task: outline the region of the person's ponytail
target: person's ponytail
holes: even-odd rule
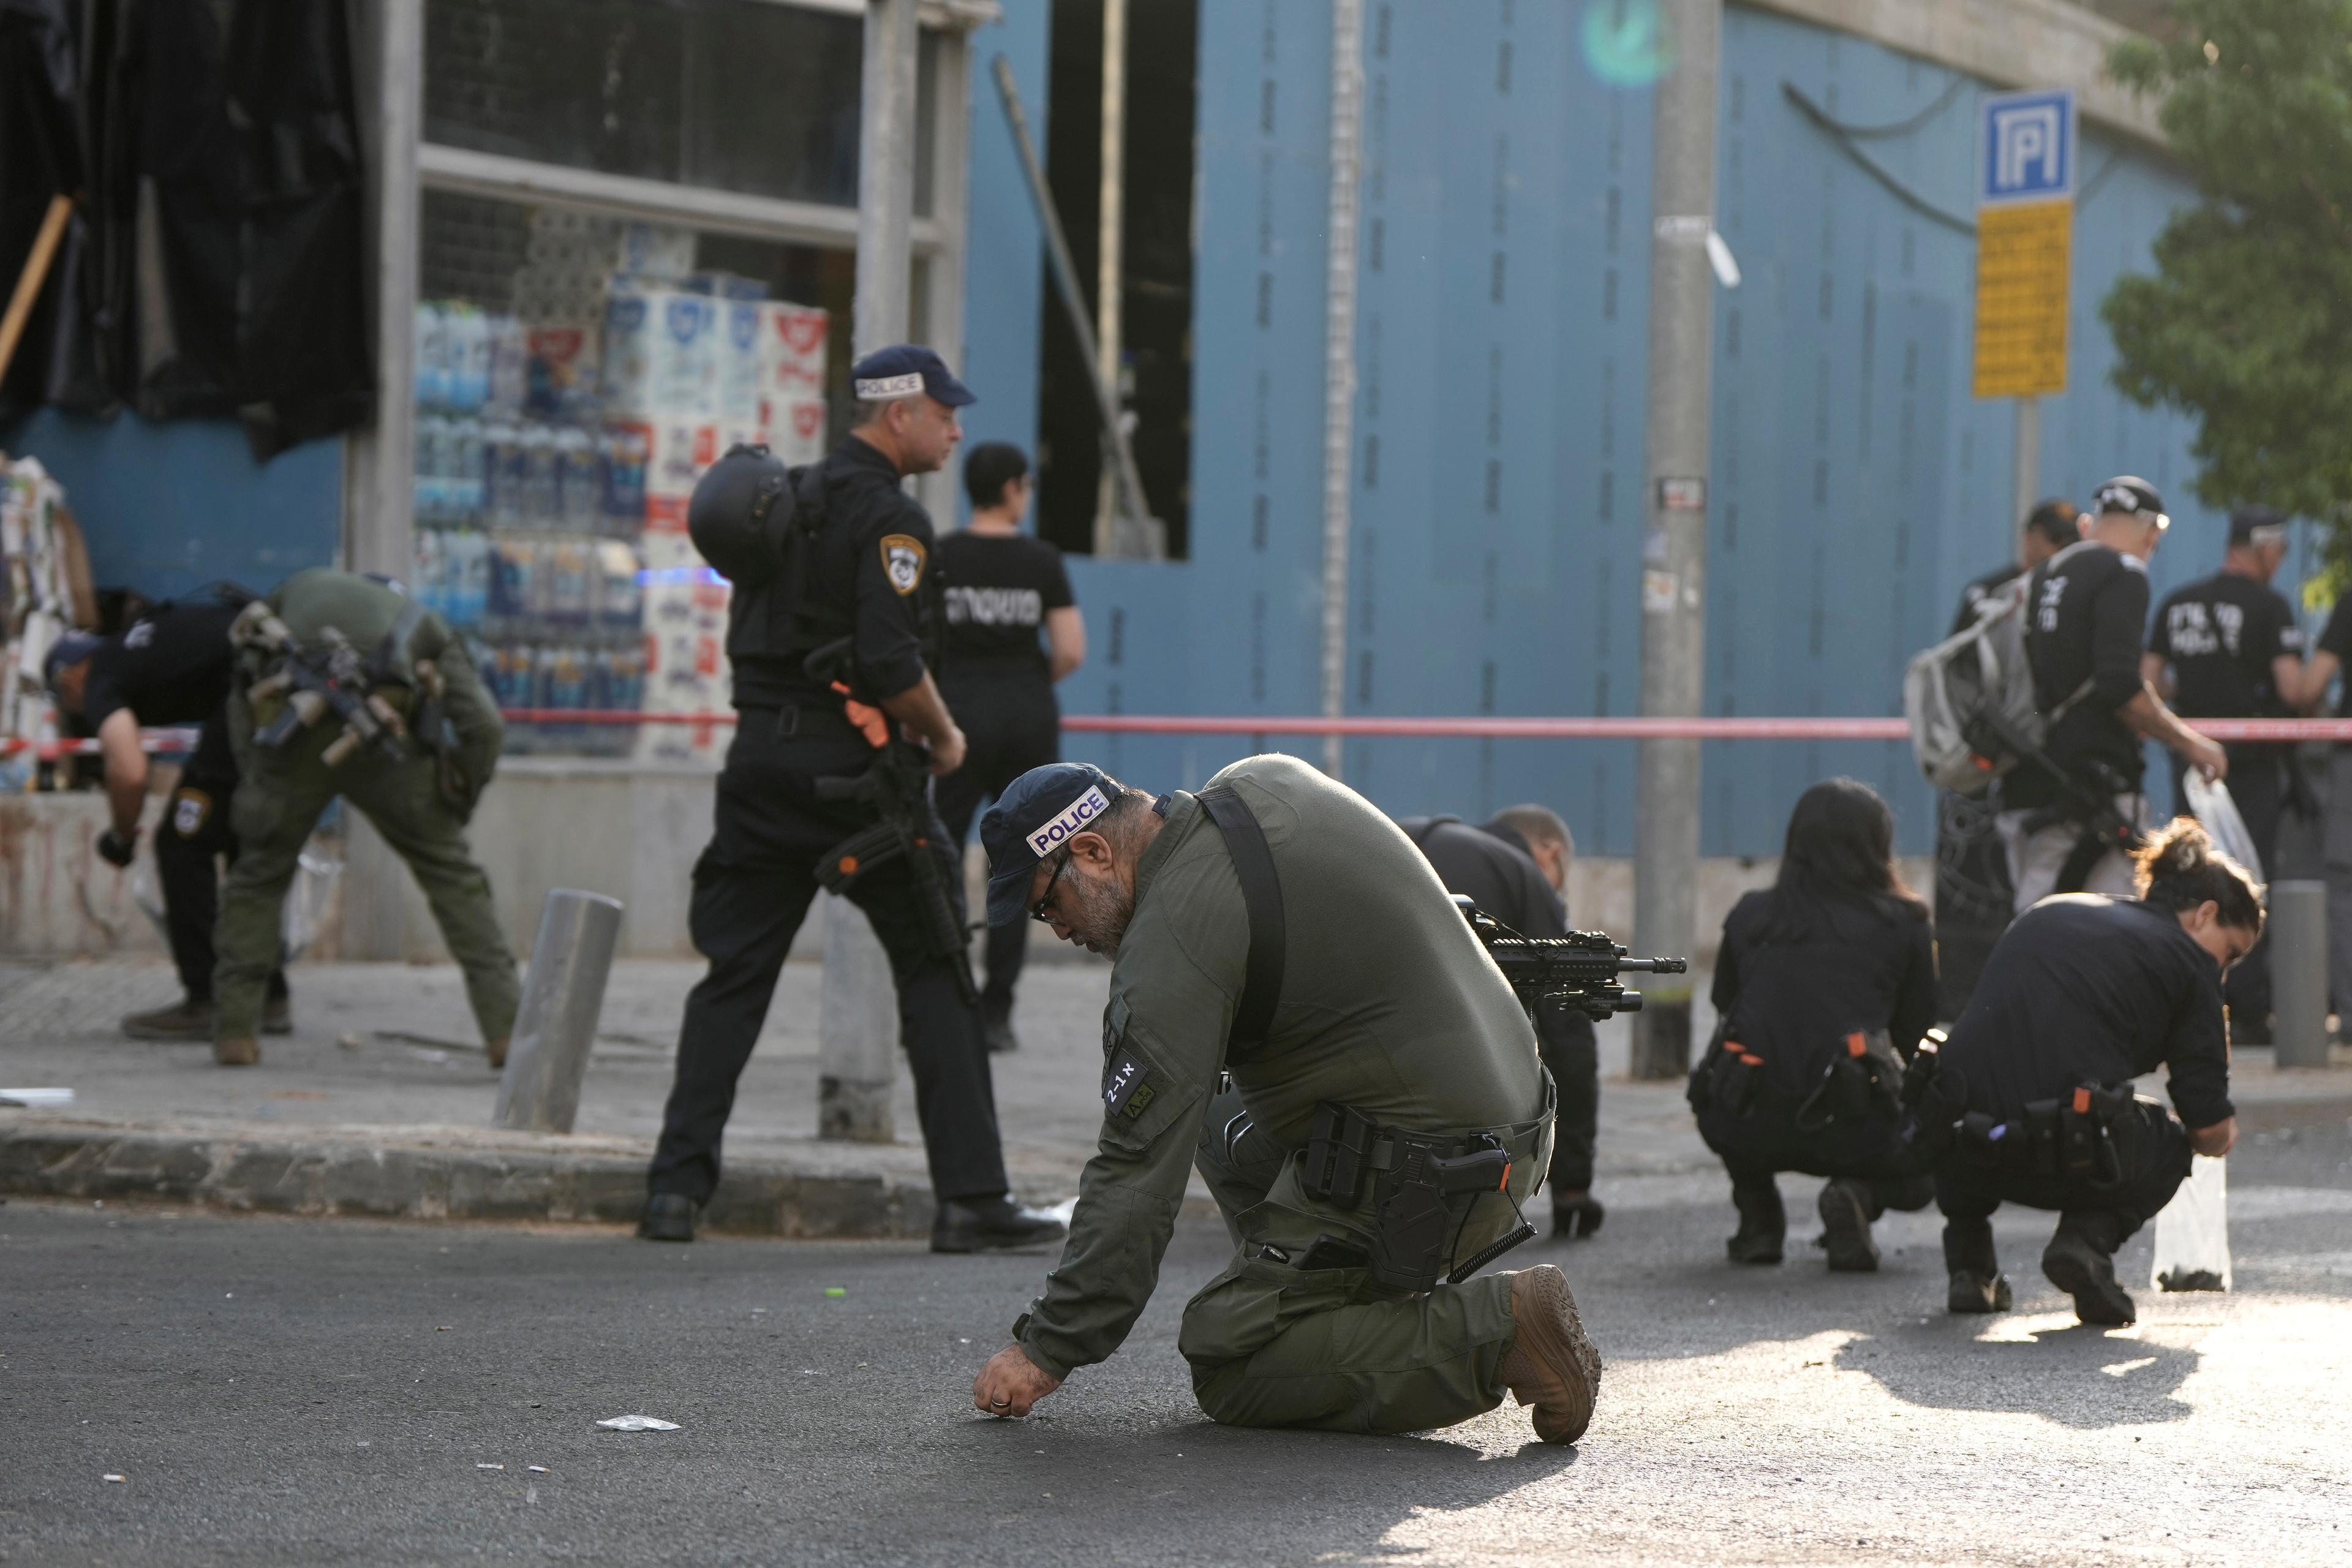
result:
[[[2218,907],[2218,921],[2223,925],[2259,933],[2264,920],[2261,889],[2243,867],[2214,847],[2203,827],[2191,818],[2181,816],[2155,834],[2135,858],[2140,897],[2148,903],[2178,913],[2212,900]]]

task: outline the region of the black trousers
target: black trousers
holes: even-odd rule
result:
[[[804,711],[800,734],[782,734],[777,709],[746,708],[719,782],[714,837],[695,868],[688,923],[696,946],[711,966],[687,1000],[674,1084],[649,1175],[649,1189],[707,1202],[719,1183],[720,1142],[740,1075],[765,1020],[782,963],[819,887],[813,869],[822,854],[869,821],[854,805],[815,798],[817,778],[856,774],[869,764],[871,753],[834,712]],[[926,941],[913,873],[894,863],[860,877],[850,895],[869,920],[890,961],[935,1195],[941,1200],[991,1196],[1008,1190],[980,1013],[957,987],[953,958],[935,953]],[[936,823],[933,831],[961,919],[961,878]]]
[[[2109,1256],[2168,1204],[2190,1168],[2191,1150],[2184,1125],[2157,1101],[2141,1099],[2109,1128],[2121,1173],[2114,1185],[2101,1187],[2077,1177],[2041,1174],[2027,1157],[2008,1154],[1989,1162],[1981,1146],[1963,1142],[1936,1170],[1936,1200],[1946,1219],[1944,1247],[1948,1269],[1990,1275],[1998,1271],[1989,1216],[2005,1201],[2060,1213],[2058,1230],[2078,1235]]]
[[[1857,1124],[1838,1122],[1811,1132],[1797,1127],[1795,1104],[1762,1086],[1745,1114],[1734,1114],[1711,1106],[1699,1111],[1697,1121],[1703,1138],[1723,1162],[1743,1214],[1755,1203],[1769,1213],[1780,1206],[1775,1177],[1781,1171],[1863,1181],[1868,1185],[1870,1217],[1874,1220],[1889,1207],[1908,1212],[1925,1208],[1935,1194],[1928,1175],[1898,1165],[1897,1121],[1892,1115]]]
[[[1015,680],[973,680],[953,684],[945,696],[951,712],[967,737],[968,752],[963,766],[937,783],[938,805],[952,843],[962,846],[983,803],[998,797],[1023,773],[1060,760],[1058,710],[1049,684],[1034,677]],[[982,993],[982,1013],[991,1022],[1002,1022],[1010,1016],[1015,983],[1024,965],[1031,921],[1024,920],[989,928],[986,940],[986,979]]]
[[[2225,783],[2263,861],[2263,874],[2267,879],[2278,877],[2277,837],[2285,804],[2284,747],[2277,744],[2240,742],[2224,745],[2230,766]],[[2232,968],[2223,986],[2234,1034],[2256,1040],[2268,1040],[2268,1019],[2273,1010],[2269,941],[2267,932],[2248,955]],[[2176,815],[2189,815],[2185,786],[2186,763],[2176,753],[2171,754]]]
[[[234,864],[239,848],[233,826],[232,805],[239,776],[226,736],[224,714],[207,719],[153,836],[153,847],[170,947],[187,997],[192,1002],[207,1003],[212,1000],[215,955],[214,934],[219,905],[219,859]],[[271,972],[268,994],[274,1001],[289,994],[282,967]]]
[[[1558,1095],[1553,1152],[1547,1182],[1556,1202],[1561,1193],[1587,1192],[1592,1184],[1597,1128],[1598,1084],[1597,1042],[1593,1025],[1583,1014],[1563,1007],[1545,1007],[1538,1016],[1537,1033],[1540,1057],[1554,1079]]]

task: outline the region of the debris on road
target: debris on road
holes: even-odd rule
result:
[[[355,1052],[362,1048],[363,1041],[357,1033],[345,1032],[338,1037],[338,1045],[342,1050]]]
[[[682,1429],[677,1424],[649,1416],[634,1414],[599,1420],[596,1426],[620,1431],[673,1431]]]
[[[127,1476],[118,1473],[107,1473],[102,1476],[102,1480],[107,1483],[124,1483],[127,1479]]]
[[[0,1089],[0,1106],[26,1109],[55,1107],[71,1103],[75,1097],[75,1089],[66,1087]]]
[[[847,1291],[845,1288],[837,1287],[829,1287],[824,1289],[824,1294],[828,1298],[842,1299],[846,1297]]]
[[[493,1470],[503,1471],[507,1467],[502,1463],[478,1462],[476,1468],[479,1470]]]
[[[525,1468],[530,1472],[541,1474],[549,1473],[547,1467],[536,1465],[530,1465]]]

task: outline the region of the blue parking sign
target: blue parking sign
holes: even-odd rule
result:
[[[2071,199],[2075,189],[2076,138],[2075,100],[2072,89],[2058,89],[1985,96],[1979,101],[1979,205]]]

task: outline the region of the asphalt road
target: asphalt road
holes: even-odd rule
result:
[[[1998,1231],[2021,1310],[1996,1321],[1947,1318],[1932,1219],[1890,1219],[1881,1274],[1832,1279],[1801,1244],[1780,1269],[1734,1271],[1717,1260],[1731,1215],[1716,1181],[1665,1177],[1632,1186],[1595,1242],[1526,1248],[1516,1261],[1561,1261],[1609,1363],[1594,1428],[1575,1451],[1537,1446],[1516,1405],[1439,1435],[1388,1439],[1216,1428],[1197,1413],[1173,1340],[1182,1299],[1219,1266],[1223,1239],[1208,1226],[1182,1232],[1131,1344],[1017,1425],[975,1417],[967,1388],[1046,1268],[1044,1258],[938,1258],[908,1245],[710,1241],[656,1248],[613,1234],[276,1220],[11,1202],[0,1208],[0,1557],[12,1564],[532,1562],[1097,1563],[2347,1563],[2352,1548],[2352,1135],[2337,1124],[2265,1135],[2231,1162],[2236,1294],[2149,1298],[2135,1330],[2084,1331],[2033,1268],[2048,1218],[2004,1210]],[[678,1432],[617,1434],[593,1423],[630,1412],[679,1422]],[[1811,1183],[1787,1178],[1794,1243],[1811,1237]],[[2126,1283],[2147,1279],[2147,1235],[2124,1256]]]

